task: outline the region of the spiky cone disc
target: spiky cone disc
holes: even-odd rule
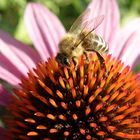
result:
[[[30,71],[27,78],[23,78],[21,84],[21,88],[15,91],[16,96],[15,96],[13,101],[8,107],[8,111],[11,112],[11,116],[6,115],[5,120],[9,132],[9,136],[12,136],[13,140],[84,140],[136,140],[140,139],[140,102],[136,102],[136,96],[140,91],[140,82],[137,78],[137,75],[133,74],[129,67],[124,67],[121,61],[115,59],[108,55],[105,60],[105,67],[100,65],[100,61],[94,58],[95,55],[91,55],[91,59],[89,63],[87,63],[84,56],[80,57],[77,67],[72,61],[69,68],[58,64],[55,59],[49,59],[48,62],[38,64],[37,67],[34,71]]]

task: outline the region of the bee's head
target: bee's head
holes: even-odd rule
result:
[[[76,39],[75,35],[71,34],[66,34],[59,43],[59,48],[60,52],[68,55],[71,55],[72,52],[75,47],[77,41],[77,37]]]
[[[64,54],[62,53],[58,53],[56,57],[56,60],[60,63],[65,66],[69,66],[70,64],[68,57]]]

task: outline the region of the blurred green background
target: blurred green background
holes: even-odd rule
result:
[[[57,15],[62,22],[66,29],[69,29],[73,22],[84,10],[87,6],[91,0],[0,0],[0,29],[2,29],[7,32],[8,32],[17,39],[27,44],[32,45],[32,43],[28,36],[25,25],[23,19],[24,11],[26,6],[28,2],[37,2],[41,3],[47,7]],[[120,11],[121,19],[121,26],[125,25],[128,21],[132,20],[137,17],[140,16],[140,0],[116,0],[118,3]],[[140,65],[138,65],[135,69],[134,71],[137,72],[139,69],[140,71]]]
[[[18,39],[29,44],[31,43],[27,36],[27,34],[25,26],[23,20],[23,16],[25,7],[28,2],[39,2],[45,5],[55,13],[60,19],[66,28],[67,30],[71,25],[72,23],[78,16],[86,7],[90,1],[91,0],[0,0],[0,28],[8,32]],[[121,14],[121,25],[124,25],[127,21],[132,19],[140,15],[140,0],[118,0],[119,5]]]

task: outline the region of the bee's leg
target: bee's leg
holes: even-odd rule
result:
[[[60,64],[62,64],[64,66],[69,66],[70,64],[68,57],[64,54],[60,53],[58,53],[56,57],[56,61]]]
[[[103,64],[104,65],[105,64],[105,60],[104,59],[99,52],[96,52],[98,58],[99,58],[101,65]]]
[[[99,59],[101,67],[105,68],[105,71],[107,71],[107,70],[104,58],[103,57],[99,52],[96,52],[97,56]]]
[[[86,58],[86,62],[89,63],[90,59],[89,54],[91,54],[87,51],[84,51],[84,54]]]
[[[75,65],[77,66],[78,62],[78,61],[77,57],[73,56],[72,59]]]

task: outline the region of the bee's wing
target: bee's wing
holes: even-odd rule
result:
[[[82,13],[76,20],[71,27],[69,31],[71,33],[78,34],[84,31],[85,30],[89,30],[87,31],[91,32],[97,28],[102,22],[104,18],[104,16],[102,15],[89,20],[88,17],[89,19],[90,11],[92,10],[88,9]]]
[[[82,31],[86,30],[90,32],[94,31],[102,22],[104,19],[104,15],[99,15],[101,16],[96,17],[89,21],[84,22],[82,26],[83,26],[83,27]]]
[[[81,32],[81,30],[87,21],[86,17],[88,17],[90,13],[90,9],[88,9],[82,13],[75,21],[72,25],[68,32],[73,33],[78,33],[80,30]]]

